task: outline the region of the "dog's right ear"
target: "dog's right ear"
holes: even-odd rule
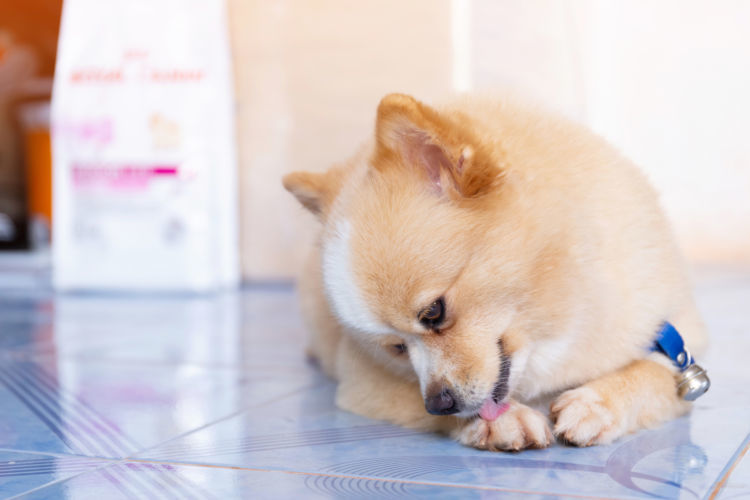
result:
[[[333,170],[324,173],[302,172],[294,172],[284,176],[282,182],[286,190],[293,194],[302,205],[318,217],[322,218],[325,216],[337,193],[340,185],[339,173]]]
[[[443,114],[408,95],[400,94],[389,94],[382,99],[378,107],[376,122],[376,145],[374,166],[380,169],[389,168],[398,164],[421,173],[433,192],[468,198],[479,196],[493,189],[499,182],[502,173],[499,168],[500,162],[492,153],[492,149],[483,145],[472,132],[472,122]]]

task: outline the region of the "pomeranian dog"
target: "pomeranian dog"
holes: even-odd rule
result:
[[[466,98],[434,108],[404,94],[384,96],[377,109],[374,138],[349,160],[323,173],[297,172],[284,177],[284,185],[321,223],[318,239],[299,284],[303,313],[313,336],[309,350],[327,374],[338,381],[336,405],[355,413],[410,427],[447,433],[466,445],[488,450],[515,450],[548,446],[555,437],[578,446],[608,443],[632,431],[664,422],[688,411],[689,404],[677,395],[675,367],[666,356],[649,350],[660,327],[667,320],[679,330],[693,354],[702,352],[708,339],[695,305],[683,261],[654,191],[636,167],[603,140],[581,126],[510,97],[492,100]]]

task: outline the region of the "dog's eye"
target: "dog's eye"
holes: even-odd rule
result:
[[[427,307],[422,310],[418,315],[418,319],[421,324],[427,328],[434,329],[438,327],[443,322],[445,314],[445,306],[444,299],[441,297]]]
[[[394,344],[390,346],[393,353],[397,355],[401,355],[407,352],[407,347],[405,344],[401,343],[402,344]]]

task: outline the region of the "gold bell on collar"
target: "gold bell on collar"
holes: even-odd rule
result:
[[[693,401],[705,393],[709,388],[711,383],[706,371],[700,365],[693,363],[678,375],[677,380],[677,388],[679,396],[685,400],[689,401]]]

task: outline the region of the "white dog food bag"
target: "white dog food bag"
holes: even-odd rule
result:
[[[65,0],[62,20],[52,106],[54,183],[53,280],[58,289],[79,289],[205,291],[238,284],[238,259],[236,162],[232,83],[225,6],[223,0]]]

